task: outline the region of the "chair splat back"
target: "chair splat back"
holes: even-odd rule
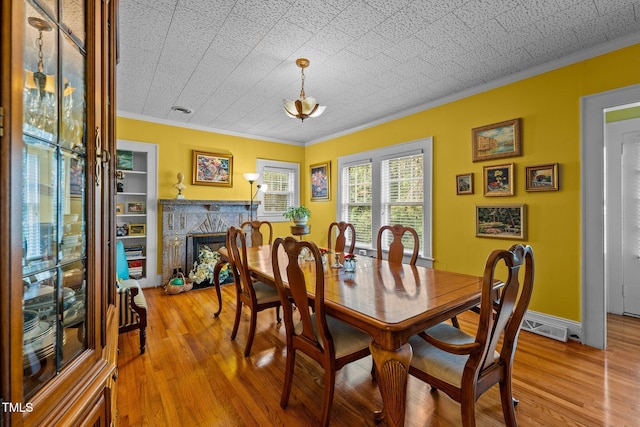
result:
[[[316,335],[310,313],[309,297],[303,267],[310,268],[307,263],[302,264],[298,263],[298,257],[303,248],[307,248],[313,256],[315,265],[315,295],[324,295],[324,271],[319,251],[316,245],[311,242],[299,241],[291,236],[283,239],[276,239],[273,254],[277,253],[277,247],[282,245],[288,257],[288,263],[286,269],[288,290],[284,288],[283,281],[280,269],[276,269],[277,257],[273,256],[275,282],[282,302],[288,295],[298,309],[303,330],[297,335],[305,338],[309,344],[322,352],[326,349],[332,352],[333,344],[331,334],[327,326],[325,317],[324,298],[315,298],[313,306],[319,337]],[[283,304],[285,326],[294,330],[292,318],[287,311],[292,309],[291,304]]]
[[[353,224],[342,221],[340,222],[334,222],[329,226],[328,233],[328,247],[329,251],[353,253],[355,249],[356,235],[355,228]],[[347,232],[350,232],[350,244],[348,250],[346,250],[346,244]],[[339,232],[336,238],[334,234],[334,229]],[[335,238],[335,246],[332,250],[332,242],[334,242],[334,236]]]
[[[383,226],[379,229],[377,239],[377,258],[382,260],[382,243],[383,233],[388,230],[392,233],[393,237],[392,243],[390,244],[388,254],[388,261],[391,263],[402,263],[404,255],[405,246],[402,242],[405,233],[409,233],[413,239],[413,252],[409,264],[414,266],[416,263],[420,246],[419,237],[415,229],[398,224],[392,226],[388,225]]]
[[[250,285],[252,281],[251,279],[249,270],[246,263],[247,253],[247,246],[245,234],[243,230],[235,227],[230,227],[227,232],[228,247],[230,248],[230,264],[233,274],[238,278],[234,281],[238,292],[242,292],[250,295],[255,300],[255,292],[252,286]]]
[[[265,238],[261,228],[266,228],[268,231],[268,239],[266,242],[266,244],[270,245],[272,244],[273,230],[271,223],[266,221],[253,220],[255,221],[247,221],[241,224],[240,228],[244,230],[249,229],[250,233],[251,241],[251,246],[260,246],[265,244]]]

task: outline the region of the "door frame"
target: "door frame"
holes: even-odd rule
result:
[[[581,156],[580,160],[581,198],[581,275],[582,343],[597,348],[606,349],[607,290],[605,272],[607,253],[605,243],[605,176],[604,159],[605,141],[604,134],[605,124],[604,109],[640,101],[640,84],[587,96],[581,98]]]

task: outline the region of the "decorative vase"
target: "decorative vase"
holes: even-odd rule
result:
[[[345,258],[344,263],[345,272],[354,272],[356,268],[356,261],[352,259],[346,259]]]
[[[306,225],[308,221],[308,216],[304,216],[306,217],[298,218],[294,218],[293,220],[294,224],[299,226]]]

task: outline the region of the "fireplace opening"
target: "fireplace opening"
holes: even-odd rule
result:
[[[183,272],[186,277],[193,268],[194,263],[197,259],[201,249],[205,246],[215,252],[220,248],[224,246],[226,241],[226,232],[214,232],[212,233],[207,233],[187,234],[186,239],[187,240],[186,245],[186,265]],[[213,283],[204,282],[201,284],[194,284],[194,289],[213,285]],[[233,282],[233,278],[231,274],[228,279],[220,283],[222,284]],[[174,271],[174,275],[178,272]]]

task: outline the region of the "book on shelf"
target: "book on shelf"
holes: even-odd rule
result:
[[[141,245],[134,245],[132,246],[126,246],[125,249],[125,255],[127,259],[140,257],[144,256],[144,247]]]
[[[142,268],[143,264],[143,261],[141,260],[130,260],[129,259],[128,264],[130,270],[130,272],[132,268],[138,268],[136,267]]]

